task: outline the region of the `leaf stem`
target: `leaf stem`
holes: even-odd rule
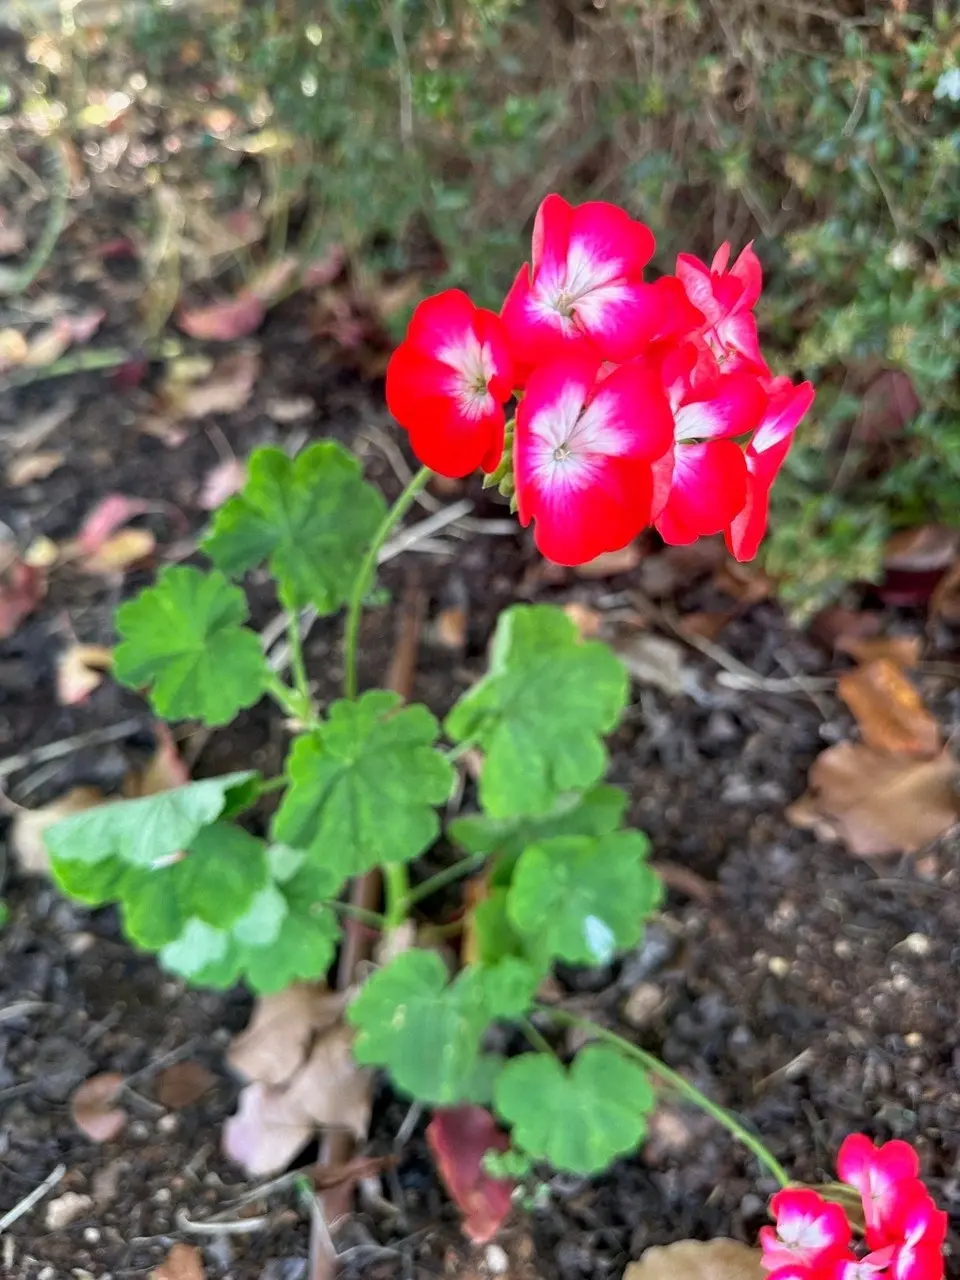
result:
[[[364,597],[369,589],[376,566],[379,551],[391,531],[407,511],[432,474],[430,468],[422,467],[412,478],[391,508],[387,512],[375,533],[354,581],[349,602],[345,629],[344,652],[344,695],[351,700],[357,696],[357,652],[360,620]]]
[[[385,926],[385,917],[380,913],[372,911],[338,899],[326,903],[331,909],[352,918],[377,930],[383,930]]]
[[[384,883],[386,906],[384,929],[389,931],[400,926],[409,914],[410,900],[409,878],[406,863],[384,863],[382,869]]]
[[[295,687],[303,708],[302,714],[310,721],[316,721],[316,711],[306,670],[300,627],[299,610],[293,609],[288,611],[286,628],[290,650],[290,664]]]
[[[551,1057],[556,1057],[556,1052],[540,1031],[534,1025],[529,1019],[523,1019],[520,1024],[523,1033],[531,1045],[539,1051]]]
[[[413,905],[437,892],[441,889],[469,875],[482,867],[486,860],[487,854],[476,854],[460,860],[417,885],[407,896],[408,905]]]
[[[578,1027],[613,1045],[626,1055],[633,1058],[672,1089],[712,1118],[741,1142],[782,1187],[790,1186],[791,1180],[785,1170],[759,1138],[752,1133],[730,1112],[712,1101],[681,1075],[673,1070],[654,1055],[640,1048],[620,1035],[605,1028],[587,1018],[538,1004],[537,1009],[565,1025]]]
[[[276,674],[271,674],[267,681],[265,690],[288,716],[298,720],[302,719],[304,709],[301,705],[297,692],[284,683]]]

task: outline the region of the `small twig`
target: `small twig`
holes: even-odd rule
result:
[[[40,236],[28,260],[18,269],[0,269],[0,295],[12,296],[24,293],[31,285],[45,265],[57,244],[66,222],[69,193],[69,172],[66,157],[66,144],[55,140],[53,146],[57,174],[46,221]]]
[[[35,367],[24,366],[5,375],[7,379],[7,386],[15,388],[80,372],[90,372],[119,367],[131,359],[130,353],[124,349],[109,348],[83,351],[68,355],[48,365]]]
[[[264,1229],[270,1223],[267,1215],[242,1219],[198,1222],[189,1218],[185,1210],[181,1208],[177,1211],[176,1220],[177,1227],[182,1231],[201,1235],[233,1235],[250,1234]]]
[[[0,1235],[28,1212],[58,1184],[66,1174],[66,1165],[60,1164],[51,1172],[45,1180],[4,1215],[0,1222]]]
[[[65,757],[89,746],[97,746],[126,738],[143,727],[143,718],[131,718],[114,725],[85,732],[8,758],[0,762],[0,780],[30,766]]]
[[[460,520],[473,509],[473,503],[467,499],[462,499],[457,502],[441,509],[426,519],[404,530],[384,544],[377,556],[377,563],[382,564],[387,562],[450,525]]]
[[[312,1193],[310,1208],[310,1236],[309,1243],[308,1280],[333,1280],[337,1269],[337,1252],[323,1210],[321,1196]]]

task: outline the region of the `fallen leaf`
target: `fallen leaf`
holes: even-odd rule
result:
[[[243,1078],[273,1086],[287,1084],[304,1064],[311,1038],[335,1026],[340,1020],[347,998],[344,992],[332,992],[313,984],[297,983],[278,993],[257,998],[247,1029],[234,1038],[227,1053],[228,1065]]]
[[[580,577],[590,579],[600,579],[630,572],[640,564],[642,555],[639,543],[635,540],[619,550],[600,554],[592,560],[575,567],[575,573]]]
[[[154,726],[156,745],[154,753],[143,768],[129,770],[123,781],[123,794],[126,799],[153,795],[184,785],[190,781],[190,771],[181,757],[169,728],[164,722],[158,721]]]
[[[248,336],[256,331],[262,323],[266,314],[265,304],[257,295],[248,290],[242,290],[236,297],[203,307],[179,310],[177,323],[181,330],[196,340],[228,342]]]
[[[929,609],[931,617],[940,619],[950,625],[960,624],[960,561],[957,561],[941,579],[931,595]]]
[[[29,353],[29,345],[23,334],[18,330],[10,328],[0,329],[0,374],[25,363]]]
[[[208,511],[217,509],[230,497],[243,488],[247,477],[246,465],[235,457],[219,463],[209,471],[204,479],[196,504],[202,509]]]
[[[589,606],[576,601],[571,601],[563,606],[563,611],[574,624],[582,639],[596,638],[602,632],[604,621],[603,614]]]
[[[49,859],[43,838],[44,832],[55,823],[67,817],[104,803],[106,798],[100,788],[92,786],[76,786],[49,804],[34,810],[20,809],[12,822],[8,838],[9,846],[16,858],[20,869],[24,874],[49,875]]]
[[[928,601],[944,573],[955,560],[960,549],[960,531],[937,525],[930,525],[896,532],[887,543],[883,558],[885,578],[877,593],[885,603],[899,607],[911,607],[923,604]]]
[[[0,641],[14,634],[24,620],[35,610],[46,594],[46,577],[42,569],[15,558],[12,563],[0,568]]]
[[[223,1153],[240,1164],[251,1177],[269,1176],[283,1170],[322,1127],[346,1129],[360,1139],[367,1133],[372,1105],[373,1072],[357,1066],[352,1051],[354,1032],[341,1023],[325,1031],[314,1042],[309,1057],[286,1085],[277,1087],[258,1081],[241,1090],[237,1112],[225,1122],[223,1133]]]
[[[325,250],[321,256],[306,265],[302,274],[302,285],[306,288],[322,288],[332,283],[340,274],[346,264],[346,253],[344,247],[339,244],[332,244]]]
[[[14,459],[7,468],[6,477],[11,487],[20,487],[43,480],[49,476],[64,463],[65,454],[55,451],[41,451]]]
[[[74,316],[65,315],[60,317],[30,340],[27,354],[23,363],[31,367],[44,367],[54,363],[73,345],[85,342],[96,332],[106,315],[100,308]]]
[[[316,409],[316,402],[309,396],[286,397],[274,397],[267,401],[265,408],[267,415],[280,425],[286,425],[299,421],[311,415]]]
[[[468,610],[462,605],[452,605],[439,611],[434,620],[432,628],[432,635],[437,644],[444,648],[460,652],[466,647],[467,637]]]
[[[755,562],[740,563],[729,557],[723,560],[715,572],[713,580],[714,586],[746,607],[768,599],[775,591],[778,581],[766,572]]]
[[[215,414],[229,414],[237,412],[245,406],[249,400],[260,372],[260,360],[253,351],[238,351],[220,360],[207,378],[188,385],[184,383],[171,394],[167,387],[171,409],[182,418],[196,420]]]
[[[60,557],[60,549],[53,540],[41,534],[31,542],[24,553],[23,558],[24,564],[36,569],[46,569],[52,567]]]
[[[95,554],[112,534],[135,517],[142,514],[149,509],[149,504],[141,499],[128,497],[119,493],[113,493],[108,495],[97,504],[84,520],[76,540],[77,547],[81,554],[87,556]]]
[[[684,631],[708,640],[714,641],[728,624],[737,616],[736,611],[696,611],[683,615],[680,620]]]
[[[178,1110],[190,1106],[213,1088],[218,1082],[218,1077],[201,1063],[192,1060],[188,1060],[171,1065],[160,1074],[157,1084],[157,1100],[163,1106],[169,1109]]]
[[[765,1280],[767,1273],[761,1264],[761,1252],[733,1240],[721,1238],[705,1242],[686,1240],[666,1246],[656,1246],[646,1250],[639,1261],[628,1264],[622,1280]]]
[[[495,1237],[511,1209],[514,1183],[490,1177],[482,1165],[487,1151],[504,1152],[509,1146],[509,1138],[497,1125],[492,1115],[482,1107],[474,1106],[436,1109],[426,1131],[426,1138],[440,1178],[463,1217],[462,1226],[465,1235],[476,1244],[486,1244]]]
[[[935,755],[940,750],[941,738],[938,723],[924,705],[918,692],[900,667],[886,658],[880,658],[841,676],[836,690],[856,719],[865,744],[879,750],[927,757]]]
[[[200,1251],[196,1246],[178,1242],[171,1249],[164,1262],[150,1272],[150,1280],[205,1280],[206,1274]]]
[[[0,257],[14,257],[21,253],[26,246],[26,238],[24,230],[20,225],[13,222],[8,211],[0,208]]]
[[[58,702],[62,705],[75,705],[81,702],[101,683],[104,673],[112,665],[112,650],[104,646],[83,644],[73,644],[57,658],[56,685]]]
[[[126,1125],[129,1114],[115,1103],[124,1084],[124,1077],[118,1073],[108,1072],[91,1077],[78,1087],[71,1098],[71,1114],[75,1125],[94,1142],[105,1143],[115,1139]]]
[[[245,291],[251,294],[268,307],[283,293],[295,276],[299,267],[299,260],[294,256],[288,255],[266,267],[249,280]]]
[[[617,638],[612,646],[627,668],[631,676],[637,683],[657,687],[670,696],[688,692],[690,684],[685,659],[685,653],[681,645],[674,641],[648,632],[641,632]]]
[[[126,529],[112,536],[102,543],[97,552],[85,558],[82,563],[83,570],[88,573],[99,574],[110,574],[122,572],[151,555],[156,546],[156,539],[153,533],[146,529]]]
[[[679,591],[716,570],[729,557],[722,538],[713,538],[703,538],[688,546],[669,546],[644,558],[638,570],[638,584],[641,590],[653,599],[673,596]]]
[[[930,760],[919,760],[878,750],[864,744],[841,743],[825,750],[810,769],[808,792],[786,810],[789,820],[798,827],[813,829],[820,838],[841,840],[854,856],[869,857],[917,852],[955,825],[960,817],[960,766],[946,750]]]
[[[831,649],[838,649],[844,640],[877,637],[883,626],[883,616],[877,612],[852,610],[839,606],[831,606],[815,614],[809,624],[810,633],[817,641]]]
[[[881,659],[902,667],[911,668],[917,666],[922,656],[924,642],[920,636],[861,636],[848,635],[838,637],[835,645],[836,651],[848,654],[861,664],[868,664]]]

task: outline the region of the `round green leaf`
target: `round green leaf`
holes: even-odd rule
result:
[[[554,1168],[584,1175],[600,1172],[617,1157],[637,1147],[646,1129],[645,1117],[654,1104],[654,1093],[643,1070],[609,1046],[589,1045],[580,1052],[569,1071],[549,1054],[528,1054],[507,1061],[495,1084],[495,1102],[498,1113],[513,1126],[513,1143],[535,1159],[549,1162]]]
[[[281,595],[291,609],[311,603],[321,614],[333,613],[346,601],[363,556],[386,509],[379,491],[363,481],[359,462],[336,442],[324,441],[310,445],[293,459],[277,447],[258,449],[250,458],[245,488],[219,508],[203,549],[224,572],[234,577],[267,560]]]
[[[291,783],[274,820],[273,837],[281,843],[309,851],[317,862],[337,870],[344,877],[362,874],[380,863],[409,861],[424,851],[437,837],[440,825],[434,807],[448,799],[453,781],[453,767],[433,746],[438,730],[437,722],[425,707],[418,705],[404,707],[396,694],[372,690],[355,701],[339,701],[330,707],[327,720],[316,730],[295,740],[286,766]]]
[[[625,667],[603,643],[581,641],[571,620],[559,609],[548,605],[515,606],[503,612],[497,625],[489,673],[457,703],[446,719],[445,730],[454,741],[476,740],[487,754],[480,783],[480,798],[485,812],[495,818],[549,814],[561,793],[589,788],[604,774],[608,758],[599,737],[613,730],[627,702],[628,684]]]
[[[212,726],[229,722],[240,709],[256,703],[264,693],[269,673],[258,635],[241,625],[248,613],[245,595],[219,572],[203,573],[192,566],[172,566],[161,572],[156,585],[120,607],[115,618],[121,641],[114,654],[114,673],[118,681],[134,689],[148,687],[151,706],[167,720],[197,718]]]
[[[534,954],[545,959],[559,958],[575,964],[600,965],[608,963],[617,951],[633,946],[641,936],[643,922],[657,905],[661,895],[661,883],[645,861],[650,844],[642,833],[628,830],[597,836],[559,836],[528,847],[517,861],[507,899],[508,917]]]

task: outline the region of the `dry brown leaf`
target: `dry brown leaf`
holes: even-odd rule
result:
[[[105,671],[109,670],[112,663],[112,650],[103,645],[73,644],[57,658],[56,682],[57,698],[60,705],[74,705],[83,701],[101,682]]]
[[[106,314],[103,310],[96,309],[74,316],[60,316],[49,326],[31,339],[24,364],[33,367],[44,367],[54,363],[74,344],[86,342],[98,329]]]
[[[466,647],[467,637],[468,611],[463,605],[452,605],[439,611],[434,620],[431,632],[436,643],[444,648],[460,652]]]
[[[718,566],[713,579],[714,586],[746,607],[769,598],[775,591],[778,581],[766,572],[755,562],[740,563],[729,557]]]
[[[622,660],[633,680],[640,684],[656,687],[669,695],[677,695],[688,691],[689,682],[684,649],[675,641],[646,632],[639,632],[616,639],[613,643],[614,650]]]
[[[600,579],[630,572],[640,564],[642,553],[638,541],[633,541],[617,551],[603,553],[591,560],[576,567],[574,572],[580,577],[590,579]]]
[[[205,1280],[206,1274],[199,1249],[195,1246],[183,1243],[177,1243],[171,1249],[164,1262],[150,1272],[150,1280]]]
[[[29,345],[25,337],[20,331],[10,328],[0,329],[0,373],[6,372],[10,369],[22,365],[27,359],[29,352]]]
[[[682,615],[680,621],[684,631],[707,640],[714,641],[728,624],[737,616],[736,611],[697,611]]]
[[[818,612],[810,621],[809,630],[814,639],[828,648],[837,649],[844,640],[878,637],[883,625],[883,618],[879,612],[857,611],[838,606],[832,606]]]
[[[98,552],[105,542],[119,529],[133,518],[142,514],[149,509],[149,504],[142,499],[129,497],[120,493],[112,493],[97,503],[84,520],[76,540],[77,549],[83,556],[90,556]]]
[[[952,566],[938,583],[931,596],[929,608],[931,617],[940,619],[950,625],[960,624],[960,560]]]
[[[22,623],[36,608],[43,599],[47,589],[46,576],[42,569],[26,563],[15,557],[10,564],[0,565],[0,641],[14,634]]]
[[[154,724],[154,733],[157,745],[153,754],[144,767],[129,770],[123,781],[123,794],[126,799],[152,795],[187,784],[190,780],[189,768],[180,756],[175,742],[167,725],[159,721]]]
[[[298,983],[276,994],[260,997],[255,1003],[250,1021],[244,1032],[235,1037],[227,1053],[227,1060],[231,1068],[243,1078],[273,1086],[285,1085],[303,1065],[312,1037],[338,1024],[348,997],[342,992],[332,992],[315,985]]]
[[[891,536],[884,549],[883,564],[887,572],[895,570],[916,573],[945,569],[951,565],[960,551],[960,531],[939,525],[928,525],[898,531]]]
[[[599,635],[603,627],[604,621],[603,614],[587,605],[576,601],[571,601],[563,606],[563,611],[574,624],[579,634],[582,639],[591,639]]]
[[[248,336],[259,328],[266,316],[266,306],[259,296],[248,290],[243,290],[235,298],[193,309],[181,309],[176,322],[184,333],[197,340],[229,342]]]
[[[8,839],[9,845],[16,858],[20,869],[24,874],[49,875],[49,859],[43,839],[44,832],[55,823],[69,816],[105,803],[106,797],[97,786],[77,786],[49,804],[34,810],[21,809],[13,820]]]
[[[65,455],[57,451],[43,451],[31,454],[27,454],[13,460],[9,465],[6,472],[7,481],[11,487],[22,487],[45,479],[63,464]]]
[[[923,650],[923,639],[918,636],[869,636],[841,635],[836,642],[835,647],[838,652],[846,653],[861,664],[868,664],[878,660],[885,660],[901,667],[912,668],[919,663]]]
[[[672,596],[677,592],[716,570],[728,557],[722,537],[700,538],[696,543],[686,546],[669,546],[643,559],[638,572],[638,581],[640,589],[652,598],[662,598]]]
[[[840,839],[855,856],[868,857],[917,852],[960,821],[960,766],[946,750],[928,761],[876,750],[864,744],[842,743],[824,750],[811,767],[808,792],[787,809],[787,816],[795,826],[813,829],[821,839]]]
[[[900,667],[885,657],[840,676],[836,690],[856,718],[865,744],[879,750],[927,757],[935,755],[941,747],[941,737],[938,723],[924,705],[916,689]]]
[[[102,543],[98,551],[84,559],[81,566],[86,573],[109,575],[122,572],[151,555],[156,548],[156,539],[153,533],[146,529],[126,529],[112,536]]]
[[[764,1280],[767,1273],[761,1264],[761,1252],[733,1240],[720,1238],[706,1242],[687,1240],[664,1246],[657,1246],[646,1250],[639,1261],[629,1264],[622,1280]]]
[[[78,1087],[71,1099],[71,1114],[76,1127],[94,1142],[104,1143],[115,1139],[126,1125],[128,1114],[123,1108],[115,1105],[125,1080],[121,1074],[110,1072],[91,1077]]]
[[[192,1060],[188,1060],[171,1065],[160,1074],[157,1084],[157,1099],[161,1105],[169,1109],[178,1110],[192,1105],[217,1084],[219,1078],[201,1063]]]
[[[200,381],[171,384],[165,388],[165,395],[173,412],[181,417],[196,420],[215,414],[229,414],[237,412],[245,406],[250,398],[260,370],[259,356],[253,351],[239,351],[225,357],[216,364],[209,376]]]
[[[238,459],[230,458],[218,464],[209,471],[205,477],[196,503],[201,509],[209,511],[217,509],[230,497],[243,488],[247,477],[246,465]]]

